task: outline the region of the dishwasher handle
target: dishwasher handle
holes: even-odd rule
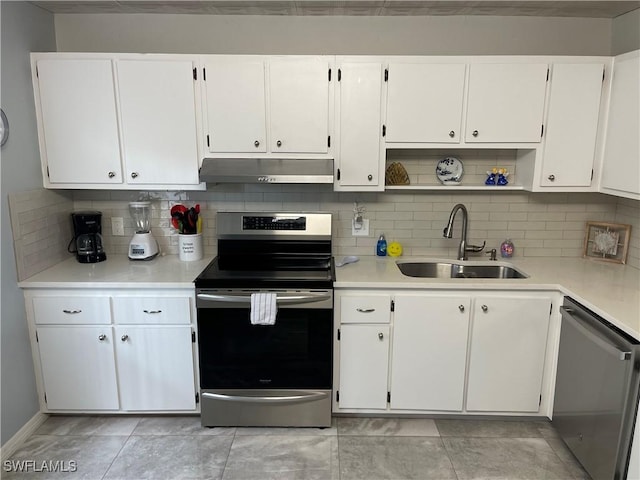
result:
[[[569,322],[585,336],[591,341],[607,352],[621,361],[625,361],[630,360],[632,356],[632,352],[628,351],[622,351],[616,346],[609,342],[590,328],[586,322],[574,314],[575,310],[573,309],[562,306],[560,309],[562,317]]]

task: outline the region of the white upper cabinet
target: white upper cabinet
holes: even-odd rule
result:
[[[281,57],[269,61],[269,67],[270,143],[271,151],[277,153],[328,153],[329,131],[329,74],[330,64],[327,58],[319,57],[285,59]]]
[[[552,65],[550,93],[547,118],[545,125],[543,154],[540,185],[544,187],[589,187],[591,183],[599,121],[604,65],[600,63],[584,64],[559,64]]]
[[[31,55],[44,185],[49,188],[164,189],[201,189],[198,179],[199,161],[196,106],[198,102],[193,74],[193,62],[185,56],[176,57],[143,55],[89,54],[63,54],[50,53]]]
[[[230,56],[207,60],[204,65],[206,77],[204,83],[206,94],[206,113],[208,145],[208,151],[214,153],[237,153],[246,152],[265,153],[267,149],[265,83],[265,63],[262,59],[245,60],[240,57]]]
[[[81,188],[83,184],[108,184],[113,188],[123,183],[117,115],[113,77],[113,61],[109,59],[40,59],[35,63],[34,82],[41,154],[43,162],[43,175],[53,188],[56,184],[74,184],[76,188]]]
[[[512,63],[496,64],[470,64],[465,141],[471,143],[529,143],[540,142],[541,138],[548,68],[547,64]]]
[[[383,72],[382,62],[374,63],[345,61],[338,64],[337,117],[336,126],[339,142],[339,152],[336,158],[335,190],[384,190],[384,159],[382,153],[382,94]]]
[[[195,93],[193,74],[194,64],[188,60],[130,60],[124,59],[117,62],[117,74],[122,124],[124,161],[128,183],[141,185],[156,184],[198,184],[198,171],[199,163],[196,132]]]
[[[600,191],[624,197],[640,200],[640,77],[640,50],[615,57],[614,61],[610,103],[600,187]]]
[[[460,143],[466,65],[462,64],[396,63],[390,63],[388,70],[387,110],[386,123],[386,143]]]

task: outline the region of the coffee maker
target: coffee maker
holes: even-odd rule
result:
[[[101,221],[102,213],[98,211],[81,211],[71,213],[72,220],[74,231],[74,236],[70,244],[68,249],[70,253],[75,253],[77,261],[81,263],[96,263],[106,260],[106,253],[104,252],[101,231]],[[74,250],[71,249],[73,244]]]

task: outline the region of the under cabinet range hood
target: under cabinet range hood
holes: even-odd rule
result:
[[[259,158],[205,158],[200,169],[200,181],[213,184],[228,183],[247,183],[254,184],[258,183],[320,184],[333,184],[333,159],[281,159]]]

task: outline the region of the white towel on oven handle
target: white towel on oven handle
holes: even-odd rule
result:
[[[251,296],[251,304],[250,319],[252,325],[274,325],[276,320],[277,310],[277,293],[253,293]]]

